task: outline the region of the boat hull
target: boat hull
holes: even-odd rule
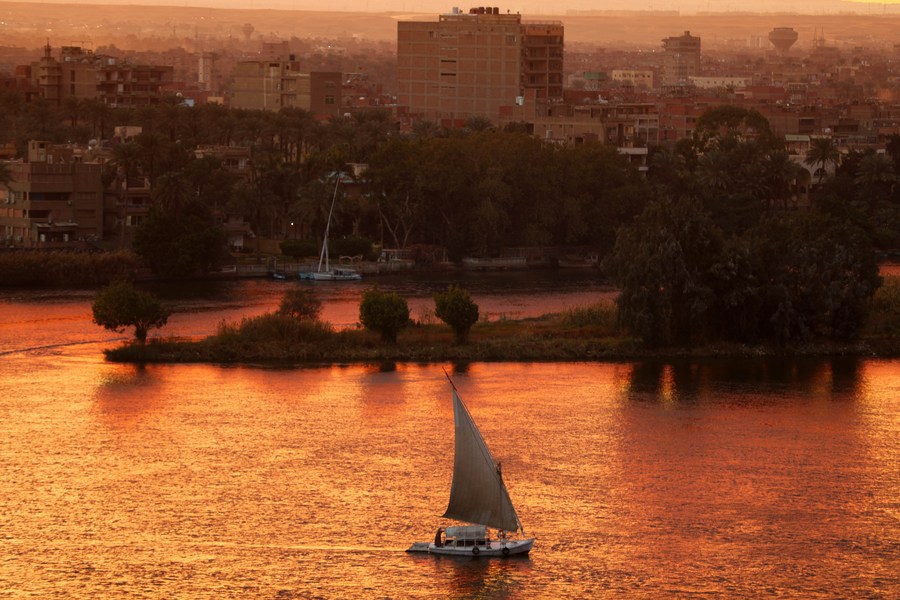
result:
[[[324,271],[320,272],[304,272],[299,274],[299,279],[322,281],[357,281],[362,279],[361,275],[355,272],[347,271],[342,272],[330,271]]]
[[[504,557],[520,555],[527,555],[531,550],[535,540],[533,537],[529,539],[521,540],[491,541],[490,544],[474,546],[437,546],[433,543],[428,544],[428,551],[430,554],[454,556],[483,557]]]

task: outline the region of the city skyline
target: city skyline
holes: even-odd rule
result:
[[[708,13],[770,13],[837,14],[845,12],[865,14],[900,13],[900,0],[762,0],[754,4],[754,10],[747,10],[746,4],[737,0],[641,0],[637,3],[627,0],[566,0],[562,2],[550,2],[546,0],[520,0],[509,4],[497,5],[503,11],[548,15],[578,12],[631,11],[666,11],[684,15]],[[338,0],[328,5],[327,12],[375,12],[448,13],[455,7],[467,11],[471,6],[454,1],[434,0],[417,1],[409,0]],[[138,6],[204,7],[226,9],[323,11],[321,3],[311,0],[141,0]],[[80,5],[130,5],[135,4],[126,0],[91,0]],[[72,4],[61,0],[37,0],[40,4]]]

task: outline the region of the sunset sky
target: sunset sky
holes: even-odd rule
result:
[[[506,11],[536,14],[561,14],[571,10],[656,10],[677,11],[683,14],[702,12],[744,11],[751,10],[762,12],[798,12],[812,14],[855,12],[866,14],[900,13],[900,0],[760,0],[750,3],[743,0],[516,0],[510,3],[495,2],[492,6],[499,6],[502,12]],[[465,3],[458,0],[335,0],[324,5],[319,0],[91,0],[80,4],[124,4],[190,6],[205,6],[221,8],[259,9],[272,8],[277,9],[347,11],[394,11],[434,13],[449,12],[455,5],[463,10],[485,4],[474,2]],[[63,2],[63,0],[44,0],[50,2]]]

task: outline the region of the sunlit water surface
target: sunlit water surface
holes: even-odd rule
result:
[[[430,540],[446,505],[452,466],[452,408],[441,365],[346,366],[282,370],[204,365],[134,367],[104,363],[101,352],[120,338],[89,323],[91,292],[4,294],[0,302],[0,503],[0,597],[276,598],[398,598],[775,597],[897,598],[900,587],[900,361],[761,360],[654,363],[479,364],[454,370],[454,378],[498,460],[525,528],[539,538],[530,558],[509,560],[435,558],[402,552],[411,542]],[[271,310],[278,299],[269,282],[244,282],[206,298],[199,292],[179,297],[169,333],[204,336],[220,321]],[[522,311],[538,313],[604,292],[587,286],[558,293],[483,289],[476,298],[522,297]],[[351,314],[348,307],[331,306],[332,314]]]

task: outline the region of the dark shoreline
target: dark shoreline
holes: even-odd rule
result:
[[[144,347],[131,343],[103,351],[110,362],[135,363],[180,364],[193,363],[272,366],[313,366],[346,364],[518,362],[523,363],[556,362],[626,362],[640,360],[726,359],[829,357],[846,357],[891,359],[900,356],[900,340],[866,340],[850,343],[811,343],[784,347],[725,343],[708,344],[691,348],[672,347],[651,349],[644,347],[636,340],[603,338],[570,339],[544,336],[537,338],[500,338],[456,346],[444,341],[425,342],[405,342],[401,339],[396,346],[383,345],[373,336],[357,345],[324,343],[311,343],[222,349],[211,342],[212,337],[201,340],[153,339]]]

